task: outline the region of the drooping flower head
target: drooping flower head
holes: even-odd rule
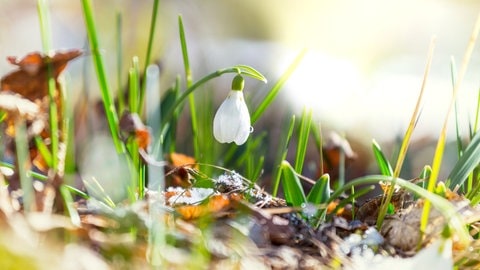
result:
[[[214,129],[213,131],[215,139],[221,143],[229,143],[234,142],[238,145],[245,143],[249,135],[251,128],[250,117],[248,109],[243,96],[244,79],[241,75],[237,75],[232,82],[232,88],[227,97],[221,105],[215,115],[214,120]]]

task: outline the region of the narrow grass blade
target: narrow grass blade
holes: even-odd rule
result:
[[[254,163],[253,173],[250,179],[253,181],[251,182],[257,182],[257,181],[260,177],[263,171],[263,169],[265,161],[265,157],[266,156],[262,155],[258,158],[258,160],[255,165]]]
[[[330,177],[328,174],[324,174],[315,183],[310,191],[307,196],[307,201],[311,203],[317,204],[321,204],[327,202],[330,196]]]
[[[28,177],[32,177],[38,180],[45,181],[49,180],[47,179],[49,178],[45,175],[44,175],[30,170],[26,172]],[[5,167],[11,169],[15,169],[15,166],[9,163],[4,162],[0,161],[0,165],[1,167]]]
[[[151,21],[150,20],[149,36],[148,40],[147,51],[145,59],[144,71],[146,71],[147,67],[150,65],[153,46],[154,39],[156,30],[157,19],[158,13],[158,9],[160,0],[154,0],[153,3]],[[146,84],[147,83],[143,83],[142,88],[140,94],[139,103],[140,101],[140,107],[139,111],[143,111],[144,100],[145,96],[146,88],[145,90]]]
[[[192,84],[193,77],[192,76],[192,72],[190,66],[186,40],[182,17],[178,16],[179,33],[182,52],[185,74],[186,88],[189,88]],[[199,160],[200,156],[200,150],[198,134],[198,122],[197,111],[196,106],[195,97],[193,94],[188,96],[190,108],[190,113],[192,133],[191,134],[193,143],[194,153],[194,157]]]
[[[271,89],[263,100],[253,112],[251,116],[251,120],[252,126],[256,122],[265,111],[270,105],[278,94],[280,90],[288,79],[293,73],[296,69],[300,63],[304,56],[307,51],[308,50],[304,49],[298,55],[283,74],[280,78]],[[263,75],[262,76],[264,79]],[[265,81],[266,83],[266,78]]]
[[[139,86],[140,88],[139,78],[138,57],[133,57],[132,62],[132,66],[129,70],[129,108],[130,112],[135,113],[140,113],[139,110]]]
[[[480,133],[476,133],[471,141],[466,148],[463,154],[456,163],[454,167],[450,173],[448,177],[449,181],[449,188],[453,189],[457,186],[461,186],[468,177],[468,175],[472,173],[474,169],[478,167],[480,163]]]
[[[113,142],[118,153],[122,153],[125,152],[125,148],[119,137],[119,124],[118,115],[116,111],[106,75],[105,68],[100,50],[101,50],[97,35],[93,12],[92,1],[90,0],[82,0],[82,5],[90,47],[92,51],[95,69],[97,74],[98,81],[102,96],[103,103],[107,119]]]
[[[434,52],[435,44],[435,37],[431,39],[431,40],[428,52],[427,62],[425,68],[421,88],[414,111],[411,118],[400,148],[397,160],[393,174],[393,179],[399,176],[404,162],[405,160],[411,137],[415,128],[419,115],[421,105],[426,85],[427,79],[429,74]],[[379,213],[377,220],[377,228],[381,227],[393,194],[394,188],[389,188],[385,199],[381,205]]]
[[[381,174],[387,176],[393,176],[393,170],[390,163],[382,151],[381,148],[378,143],[374,140],[372,142],[373,153],[379,167],[380,171]]]
[[[274,167],[274,175],[273,179],[274,179],[272,190],[272,194],[274,197],[277,196],[280,181],[281,173],[281,164],[283,160],[285,160],[288,152],[288,148],[293,132],[295,124],[295,116],[293,115],[289,122],[288,128],[282,129],[288,132],[286,132],[282,133],[282,135],[279,146],[280,145],[282,146],[281,150],[277,151],[277,155],[275,159]]]
[[[56,90],[56,85],[55,80],[53,76],[53,68],[50,62],[47,66],[48,81],[49,107],[49,116],[51,147],[51,157],[50,167],[55,171],[57,170],[58,162],[59,133],[58,122],[58,110],[56,102],[55,104]],[[46,55],[49,55],[52,48],[51,41],[52,40],[50,28],[50,19],[49,12],[46,0],[38,0],[37,5],[40,23],[43,50]]]
[[[47,146],[44,142],[41,137],[37,136],[34,137],[35,144],[38,150],[48,167],[51,168],[53,167],[53,160],[52,155]]]
[[[197,153],[200,155],[196,157],[197,162],[201,160],[202,163],[208,163],[213,164],[217,162],[218,154],[217,149],[219,145],[213,139],[213,120],[215,111],[214,104],[214,92],[207,88],[204,94],[198,96],[197,102],[198,108],[202,108],[197,111],[197,117],[198,124],[197,126],[202,128],[198,128],[196,137],[197,146],[193,146],[198,148]],[[212,168],[207,166],[200,166],[200,170],[207,174],[213,173]]]
[[[459,124],[458,113],[457,104],[456,100],[454,105],[455,125],[456,136],[457,148],[457,154],[459,159],[462,154],[463,148],[461,137],[459,129]],[[456,77],[457,71],[454,58],[452,56],[451,59],[451,69],[452,87],[455,87],[456,81]]]
[[[68,190],[69,190],[70,193],[74,193],[76,195],[88,200],[90,197],[89,195],[84,192],[72,186],[68,185],[64,185],[64,188]]]
[[[477,133],[478,131],[479,125],[478,127],[480,120],[479,121],[480,115],[480,88],[478,91],[477,102],[475,118],[475,121],[473,127],[473,132],[471,133]]]
[[[446,139],[446,135],[448,124],[448,120],[456,100],[459,90],[461,84],[465,75],[467,68],[473,52],[480,28],[480,13],[479,13],[463,59],[461,68],[458,74],[458,79],[454,87],[453,94],[445,117],[444,124],[441,131],[436,147],[432,165],[432,173],[427,186],[428,191],[432,192],[436,184],[440,171],[441,164],[443,156]],[[428,221],[430,207],[430,201],[426,200],[423,211],[420,229],[421,231],[425,231]]]
[[[178,17],[179,33],[182,52],[185,74],[186,84],[187,88],[191,86],[192,82],[192,74],[190,66],[188,53],[186,40],[183,22],[182,17],[180,14]]]
[[[356,199],[367,194],[376,188],[375,187],[374,185],[369,185],[369,186],[356,190],[358,191],[353,192],[346,198],[341,200],[339,203],[332,212],[331,214],[334,214],[338,212],[341,208],[345,207],[348,203],[352,203],[352,205],[353,205]]]
[[[116,16],[116,53],[117,75],[116,73],[117,79],[117,89],[118,107],[118,111],[119,115],[122,115],[124,110],[125,102],[124,98],[122,77],[123,58],[122,35],[122,23],[123,19],[121,11],[117,11]]]
[[[70,217],[70,220],[74,226],[79,227],[81,227],[81,222],[79,214],[75,206],[75,203],[72,197],[69,189],[65,185],[61,185],[60,188],[60,192],[64,200],[67,211]]]
[[[478,183],[480,180],[478,175],[477,174],[476,186],[473,188],[471,193],[466,195],[466,197],[470,199],[471,201],[470,205],[474,206],[478,205],[479,202],[480,204],[480,184]]]
[[[301,206],[302,204],[307,202],[307,200],[302,186],[300,180],[297,175],[295,171],[287,161],[283,161],[280,167],[281,167],[283,179],[282,183],[285,199],[288,205],[295,206]]]
[[[258,136],[252,138],[252,139],[248,140],[245,151],[237,158],[235,163],[236,167],[241,167],[246,165],[246,171],[245,176],[249,179],[254,179],[254,172],[258,170],[258,166],[263,164],[259,164],[259,151],[260,153],[265,142],[266,133],[264,132]]]
[[[161,122],[158,128],[162,130],[154,133],[158,134],[159,138],[154,148],[154,154],[157,155],[160,151],[164,153],[175,152],[176,148],[176,136],[178,117],[180,110],[175,110],[175,105],[180,95],[180,78],[178,75],[173,86],[169,88],[163,96],[160,104],[160,108]],[[164,116],[168,114],[169,112],[173,112],[171,118],[167,122]]]
[[[321,127],[319,123],[317,127],[317,125],[313,125],[312,128],[312,132],[314,139],[315,145],[319,152],[319,170],[320,174],[324,175],[323,160],[323,148],[322,150],[323,144],[323,139],[321,133]]]
[[[15,125],[15,141],[17,160],[18,173],[19,175],[21,188],[23,193],[23,205],[26,212],[35,210],[35,195],[33,187],[33,182],[31,177],[28,173],[28,169],[31,167],[28,148],[28,143],[26,125],[24,121],[18,120]]]
[[[426,188],[426,183],[429,178],[430,178],[431,172],[431,167],[428,165],[427,164],[421,172],[418,178],[424,180],[420,182],[419,186],[423,187],[421,188]]]
[[[310,130],[312,119],[312,113],[313,115],[312,109],[304,109],[302,115],[299,130],[299,135],[296,154],[295,165],[295,171],[300,174],[302,173],[308,142],[310,136]]]
[[[73,184],[75,181],[75,176],[77,169],[75,150],[75,145],[74,108],[73,110],[74,105],[72,101],[73,99],[71,95],[70,80],[65,80],[63,92],[65,97],[64,102],[65,106],[63,112],[64,118],[62,132],[63,130],[63,141],[64,139],[66,150],[65,148],[64,165],[64,174],[65,172],[64,183],[67,184]]]

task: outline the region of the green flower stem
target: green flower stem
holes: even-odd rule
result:
[[[226,73],[238,73],[238,68],[234,67],[230,67],[232,68],[221,69],[207,75],[186,89],[176,101],[172,107],[172,109],[166,114],[165,119],[165,123],[169,121],[172,117],[176,109],[181,105],[182,105],[186,98],[194,91],[199,87],[205,83],[212,79],[220,76]]]
[[[92,0],[82,0],[83,11],[87,28],[87,33],[93,57],[95,67],[100,88],[105,111],[108,123],[114,144],[118,153],[125,153],[125,147],[119,137],[119,122],[118,117],[107,81],[105,69],[102,56],[101,57],[99,42],[97,36],[95,23],[93,15]]]

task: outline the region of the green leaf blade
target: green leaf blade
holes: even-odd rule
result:
[[[282,185],[283,183],[284,194],[288,205],[296,206],[300,206],[308,201],[304,193],[304,191],[300,181],[295,171],[292,167],[287,161],[282,161],[281,167],[283,178]]]
[[[379,167],[381,174],[387,176],[393,176],[393,168],[381,149],[380,145],[374,140],[372,142],[373,153]]]
[[[307,201],[311,203],[317,204],[321,204],[327,202],[330,196],[330,177],[328,174],[324,174],[318,179],[307,196]]]

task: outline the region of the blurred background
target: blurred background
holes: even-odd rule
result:
[[[387,153],[393,157],[398,141],[403,135],[408,124],[421,86],[430,40],[436,36],[436,47],[421,114],[414,137],[404,177],[415,177],[425,165],[431,163],[434,147],[444,121],[452,91],[450,65],[452,57],[460,65],[477,16],[480,11],[480,0],[407,0],[395,2],[378,0],[352,1],[280,0],[206,1],[183,1],[161,0],[153,55],[162,65],[162,86],[167,87],[173,84],[176,74],[184,74],[178,34],[177,15],[183,16],[194,80],[217,69],[237,64],[248,64],[261,72],[270,80],[267,85],[247,79],[245,94],[253,101],[270,89],[298,53],[305,47],[308,51],[300,66],[294,73],[265,117],[254,126],[255,132],[266,130],[272,134],[278,133],[288,115],[301,113],[304,107],[313,109],[315,122],[321,124],[324,131],[334,131],[344,135],[351,143],[358,156],[352,167],[358,166],[359,174],[376,169],[372,162],[370,146],[372,138],[378,140]],[[103,0],[94,2],[99,36],[108,70],[110,79],[114,82],[117,63],[115,30],[116,14],[122,14],[122,48],[124,52],[123,65],[125,74],[133,56],[137,55],[143,68],[153,0]],[[36,1],[26,0],[0,0],[0,59],[10,56],[22,56],[29,52],[42,50]],[[85,48],[87,42],[82,12],[81,1],[52,0],[50,6],[54,49]],[[458,110],[461,134],[468,135],[468,123],[474,120],[480,83],[480,53],[477,44],[458,98]],[[74,100],[82,92],[83,64],[87,57],[73,61],[67,68]],[[231,77],[225,76],[211,83],[218,92],[216,103],[220,103],[229,87]],[[450,154],[444,158],[443,172],[448,173],[456,159],[455,147],[446,147]],[[91,82],[89,97],[92,101],[101,95],[95,85],[95,75],[90,68],[88,77]],[[0,74],[5,74],[14,68],[6,61],[0,60]],[[450,119],[449,140],[455,139],[454,119]]]

